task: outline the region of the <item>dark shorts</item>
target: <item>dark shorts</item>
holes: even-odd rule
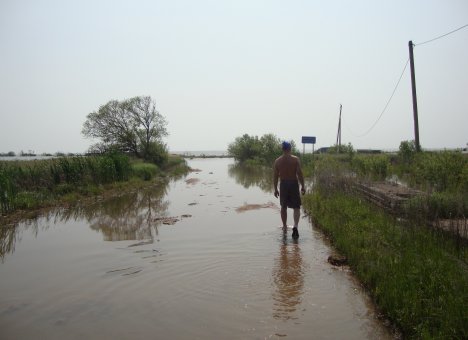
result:
[[[281,207],[293,208],[294,209],[299,209],[301,205],[301,200],[299,190],[299,184],[297,180],[280,180],[280,203]]]

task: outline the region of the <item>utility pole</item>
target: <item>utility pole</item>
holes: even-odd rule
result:
[[[419,138],[419,131],[418,116],[417,99],[416,94],[415,71],[414,65],[413,48],[414,44],[410,40],[408,44],[409,48],[409,52],[410,64],[411,73],[412,95],[413,106],[414,126],[415,141],[416,151],[420,153],[421,150]]]
[[[342,105],[340,104],[339,122],[338,127],[337,137],[336,144],[338,147],[338,153],[342,152],[341,151],[341,121]]]

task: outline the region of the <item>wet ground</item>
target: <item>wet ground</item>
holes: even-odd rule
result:
[[[299,241],[292,241],[290,229],[285,237],[280,226],[278,203],[271,191],[271,173],[234,167],[230,159],[190,160],[189,165],[197,170],[186,177],[155,189],[126,194],[107,201],[56,212],[2,232],[0,274],[0,339],[151,339],[264,339],[275,338],[306,339],[372,339],[391,338],[388,332],[378,321],[367,297],[346,269],[333,267],[326,260],[332,252],[322,236],[306,218],[301,219]]]

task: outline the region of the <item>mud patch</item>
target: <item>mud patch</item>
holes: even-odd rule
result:
[[[278,208],[276,204],[272,202],[267,202],[269,203],[261,204],[248,204],[246,203],[242,206],[236,208],[236,212],[240,213],[253,210],[256,210],[269,208],[277,210]]]
[[[330,255],[327,260],[328,262],[334,266],[341,267],[339,266],[344,266],[348,264],[348,261],[346,257],[338,255]]]
[[[173,225],[179,221],[179,218],[175,217],[157,217],[159,218],[155,218],[154,221],[160,222],[165,225]]]
[[[197,178],[190,178],[186,180],[185,179],[185,183],[188,185],[193,185],[199,182],[201,180]]]

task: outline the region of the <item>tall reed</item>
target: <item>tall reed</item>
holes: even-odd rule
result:
[[[130,162],[127,156],[116,154],[99,156],[87,156],[61,157],[56,159],[27,161],[8,161],[0,162],[0,212],[4,214],[19,208],[24,208],[34,203],[40,204],[40,200],[59,192],[61,187],[66,186],[73,187],[91,185],[97,185],[127,180],[131,172]]]

